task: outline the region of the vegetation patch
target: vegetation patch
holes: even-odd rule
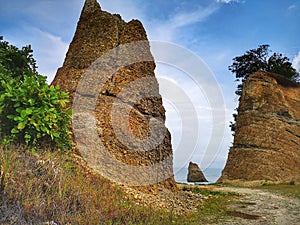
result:
[[[255,189],[261,189],[266,190],[277,193],[292,197],[296,197],[300,199],[300,184],[296,184],[295,182],[289,182],[291,183],[279,184],[271,184],[265,183],[264,185],[255,187]]]
[[[0,138],[3,144],[7,144],[13,141],[17,141],[19,143],[23,143],[30,147],[47,146],[53,148],[58,148],[66,150],[71,148],[70,131],[71,110],[67,106],[69,99],[68,94],[60,91],[58,86],[49,86],[46,82],[46,77],[39,75],[36,70],[36,65],[32,55],[32,51],[30,45],[21,49],[11,45],[0,37],[0,129]]]
[[[195,187],[186,185],[181,189],[184,191],[190,191],[197,194],[201,194],[207,196],[239,196],[239,194],[234,192],[230,192],[218,191],[212,190],[208,188],[202,188],[201,186]]]
[[[189,191],[196,194],[200,194],[204,196],[205,199],[203,204],[199,207],[196,218],[198,218],[193,221],[198,221],[198,225],[200,220],[202,224],[215,224],[224,221],[233,215],[228,214],[227,207],[231,202],[235,201],[239,194],[234,192],[229,192],[217,191],[210,188],[212,187],[206,186],[200,186],[202,185],[197,186],[183,185],[182,188],[183,191]]]
[[[77,158],[71,153],[66,154],[61,152],[43,151],[43,154],[35,154],[21,146],[16,147],[0,147],[1,186],[0,223],[33,224],[41,224],[45,222],[53,221],[59,224],[169,224],[169,214],[163,211],[156,210],[150,210],[143,207],[136,206],[133,202],[124,200],[122,191],[118,186],[103,178],[97,175],[93,174],[82,165],[82,162],[77,162]]]
[[[226,210],[226,206],[235,199],[236,193],[223,193],[218,191],[195,189],[193,193],[201,193],[206,200],[199,207],[197,212],[179,215],[159,209],[154,209],[136,205],[133,200],[126,200],[125,194],[121,188],[91,171],[85,164],[82,158],[71,151],[67,152],[47,150],[39,151],[36,154],[30,151],[25,147],[20,145],[18,146],[0,146],[0,166],[1,170],[0,183],[0,194],[1,198],[0,209],[0,224],[40,224],[53,221],[58,224],[144,224],[162,225],[175,224],[181,225],[200,224],[213,224],[225,220],[229,216]],[[191,191],[187,189],[184,191]]]

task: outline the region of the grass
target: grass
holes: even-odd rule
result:
[[[197,194],[200,194],[207,197],[208,198],[199,209],[197,213],[197,217],[202,219],[201,220],[201,224],[214,224],[224,220],[226,220],[226,218],[231,217],[230,212],[227,211],[227,205],[229,204],[236,199],[239,195],[239,194],[232,192],[223,192],[219,191],[211,190],[208,188],[203,188],[200,186],[193,187],[186,185],[183,187],[183,191],[190,191]],[[200,223],[196,223],[194,224],[198,224]]]
[[[232,192],[223,192],[219,191],[211,190],[207,188],[201,188],[201,186],[194,188],[193,186],[192,188],[187,185],[186,184],[183,188],[183,191],[190,191],[197,194],[200,194],[208,196],[224,196],[222,197],[231,196],[240,196],[236,193]]]
[[[226,205],[234,196],[233,194],[193,189],[193,192],[207,196],[207,199],[199,209],[197,213],[188,213],[184,215],[177,216],[172,213],[160,209],[155,210],[140,206],[129,200],[125,200],[123,191],[120,187],[101,177],[92,173],[75,157],[73,153],[45,151],[38,153],[33,153],[21,146],[4,147],[0,145],[0,224],[40,224],[53,221],[58,224],[130,224],[148,224],[159,225],[178,224],[182,225],[187,224],[213,224],[218,221],[227,216],[225,209]],[[188,189],[184,191],[192,191]]]
[[[296,184],[293,182],[289,182],[291,183],[281,184],[265,184],[261,186],[256,187],[254,188],[259,189],[268,190],[277,193],[283,194],[287,196],[299,198],[300,200],[300,184]]]
[[[199,211],[199,216],[204,219],[203,223],[204,222],[207,224],[214,224],[220,221],[221,221],[229,216],[227,211],[226,209],[232,198],[232,196],[217,195],[213,195],[215,196],[209,199],[209,200],[205,202]]]
[[[5,148],[1,147],[0,152],[1,178],[1,198],[2,218],[12,218],[17,219],[19,223],[30,224],[38,224],[50,221],[54,221],[61,224],[154,224],[163,221],[166,217],[164,212],[158,212],[150,211],[142,207],[135,206],[132,202],[124,201],[123,194],[120,188],[102,177],[91,174],[74,161],[70,154],[56,153],[49,151],[42,154],[33,154],[26,149],[21,147],[15,148]],[[4,215],[10,212],[9,215]]]

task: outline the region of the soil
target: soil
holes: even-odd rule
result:
[[[255,224],[268,225],[289,225],[300,224],[300,199],[295,197],[290,197],[271,192],[266,190],[262,190],[249,188],[223,187],[220,188],[216,187],[215,189],[220,191],[233,192],[240,194],[240,196],[238,200],[230,203],[228,206],[228,210],[232,217],[223,224],[230,225],[236,224],[251,225]]]

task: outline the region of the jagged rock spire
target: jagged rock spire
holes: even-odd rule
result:
[[[86,0],[77,27],[76,32],[68,50],[63,67],[59,68],[52,84],[60,86],[61,90],[69,93],[72,105],[76,96],[88,100],[80,105],[85,109],[87,103],[96,101],[95,109],[86,113],[80,113],[73,111],[73,120],[77,146],[88,146],[93,135],[89,130],[89,123],[85,123],[81,115],[93,115],[97,122],[97,130],[101,146],[89,147],[92,155],[102,149],[114,159],[113,163],[106,162],[100,164],[103,174],[113,175],[112,180],[132,185],[142,185],[160,183],[159,185],[172,190],[178,190],[173,175],[173,166],[172,162],[173,156],[170,133],[166,128],[162,130],[159,124],[157,132],[151,132],[150,121],[165,121],[165,111],[162,102],[157,81],[155,77],[155,63],[152,56],[145,29],[140,21],[134,20],[127,23],[120,16],[103,11],[96,0]],[[119,68],[117,72],[112,74],[103,84],[102,77],[110,69],[105,69],[110,66],[114,68],[116,60],[115,55],[108,60],[105,55],[118,47],[143,40],[142,46],[138,43],[136,47],[115,51],[117,55],[126,58],[126,56],[139,58],[141,54],[146,61],[138,60],[133,64]],[[138,142],[127,139],[120,141],[117,135],[113,120],[117,121],[122,114],[119,108],[113,112],[114,105],[124,110],[131,106],[126,122],[120,122],[117,131],[131,131],[133,137],[143,140],[149,140],[136,151],[134,144]],[[89,89],[78,92],[77,88],[83,78],[87,78],[93,84],[103,86],[96,86],[99,92],[93,95],[85,95]],[[120,94],[124,93],[133,81],[144,82],[143,87],[132,88],[120,103],[116,103]],[[160,142],[150,150],[147,147],[152,139],[152,134],[158,136],[162,131],[166,131]],[[130,99],[135,96],[151,96],[134,102]],[[156,185],[143,189],[148,191],[155,192]],[[98,67],[91,72],[94,61]],[[132,169],[138,169],[138,172],[133,172]],[[99,64],[99,59],[105,60]],[[98,99],[92,99],[94,95]],[[115,160],[119,162],[117,166]],[[128,168],[123,169],[124,165]]]
[[[95,10],[99,9],[101,10],[100,4],[96,1],[98,0],[85,0],[85,3],[83,8],[82,13],[81,15],[94,12]]]

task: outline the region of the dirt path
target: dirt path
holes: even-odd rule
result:
[[[210,185],[198,187],[197,185],[192,185],[188,187],[192,189],[195,188],[207,189],[210,191],[231,192],[239,194],[238,196],[229,201],[226,210],[229,216],[221,220],[217,225],[296,225],[300,224],[300,199],[295,197],[290,197],[264,190],[242,187],[243,188],[233,187],[223,187]],[[189,191],[180,191],[178,195],[171,192],[162,192],[156,195],[146,194],[130,188],[125,189],[128,196],[133,196],[133,198],[138,205],[148,206],[152,208],[163,208],[176,214],[183,214],[189,212],[197,212],[197,207],[202,204],[207,197],[200,194],[195,194]],[[187,185],[178,184],[180,190],[182,190]]]
[[[270,192],[266,190],[261,190],[245,188],[225,187],[216,187],[215,190],[230,192],[234,192],[241,195],[238,200],[234,201],[229,204],[228,209],[232,214],[233,217],[227,221],[220,224],[232,225],[235,224],[249,225],[255,225],[259,224],[264,225],[295,225],[300,224],[300,198],[293,198],[285,196]]]

